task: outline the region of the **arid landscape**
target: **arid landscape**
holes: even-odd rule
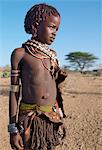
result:
[[[61,145],[56,148],[56,150],[102,150],[102,76],[96,76],[85,74],[85,75],[78,73],[68,72],[68,76],[64,82],[61,86],[62,94],[63,92],[63,96],[64,102],[63,100],[65,112],[67,116],[64,120],[67,129],[67,133],[66,137],[61,144]],[[0,78],[0,150],[11,150],[9,143],[9,135],[7,131],[8,117],[8,111],[9,97],[8,99],[9,91],[9,82],[10,82],[9,78]]]

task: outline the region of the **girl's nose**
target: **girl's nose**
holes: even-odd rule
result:
[[[55,28],[53,28],[53,33],[57,34],[55,33],[57,32]]]
[[[56,30],[54,30],[52,34],[54,35],[52,36],[56,36]]]

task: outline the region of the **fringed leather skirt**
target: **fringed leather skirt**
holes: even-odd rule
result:
[[[18,121],[19,126],[23,128],[24,129],[22,133],[21,134],[24,144],[25,150],[54,150],[55,147],[59,144],[60,144],[60,139],[64,137],[65,135],[65,129],[63,128],[63,124],[61,119],[60,118],[59,114],[56,114],[58,113],[52,111],[50,112],[45,112],[38,110],[20,110],[19,115],[19,123]]]

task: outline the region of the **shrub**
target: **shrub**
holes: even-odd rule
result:
[[[2,77],[6,78],[10,77],[10,72],[8,71],[4,71]]]

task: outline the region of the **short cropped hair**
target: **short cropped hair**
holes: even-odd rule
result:
[[[25,17],[24,24],[24,26],[26,33],[31,34],[32,34],[32,24],[34,26],[36,22],[40,23],[42,21],[46,20],[47,16],[52,16],[50,15],[56,16],[60,16],[59,12],[53,7],[44,3],[42,4],[38,4],[33,6],[27,13]]]

